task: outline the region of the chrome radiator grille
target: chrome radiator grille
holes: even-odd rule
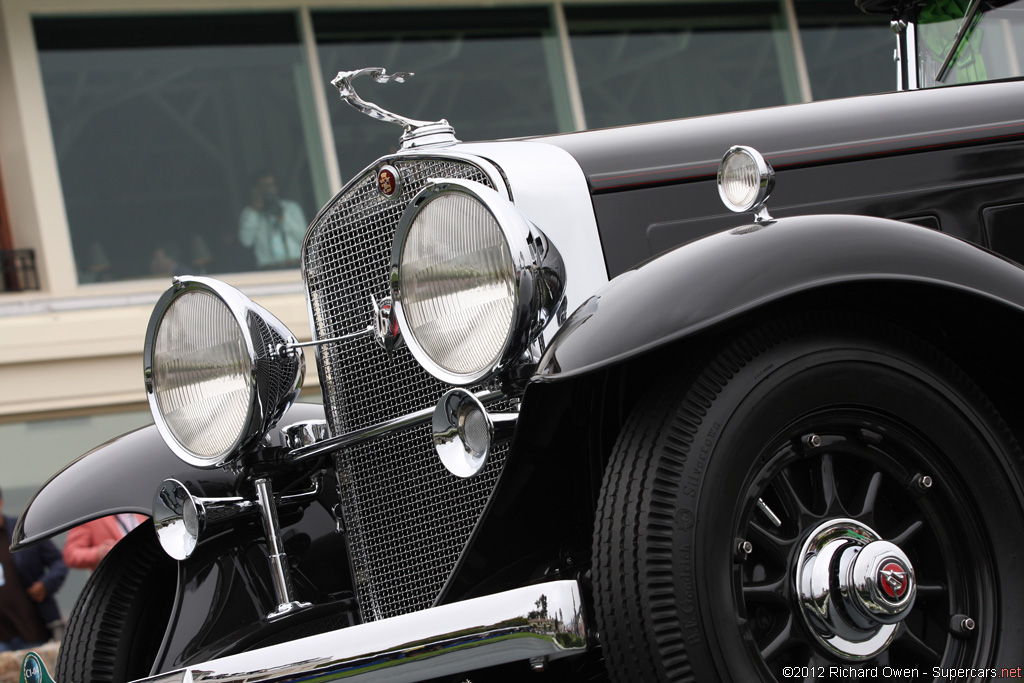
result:
[[[457,479],[441,465],[433,446],[429,426],[425,425],[340,452],[336,458],[356,585],[365,620],[371,621],[426,608],[435,601],[452,571],[496,483],[505,460],[507,446],[495,449],[482,473],[470,480]],[[429,178],[462,178],[493,186],[481,169],[458,160],[420,158],[390,160],[402,175],[406,187],[399,199],[387,199],[378,193],[373,169],[356,179],[321,213],[311,230],[303,257],[311,313],[317,339],[336,337],[366,329],[371,320],[371,295],[378,300],[389,294],[390,253],[397,223],[404,209]],[[432,406],[449,387],[427,374],[404,347],[388,358],[384,349],[369,336],[318,347],[319,369],[327,415],[333,434],[341,434]]]

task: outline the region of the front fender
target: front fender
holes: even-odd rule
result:
[[[23,511],[14,530],[12,549],[19,549],[83,523],[106,515],[129,512],[151,515],[153,496],[159,484],[165,479],[171,477],[183,482],[197,495],[209,497],[234,495],[235,475],[222,468],[202,469],[183,463],[167,446],[154,426],[150,425],[116,438],[81,456],[52,477],[36,494]],[[324,418],[323,407],[315,404],[295,404],[271,433],[271,439],[284,427],[297,422]]]
[[[763,305],[805,291],[840,283],[863,282],[916,282],[964,291],[1024,312],[1024,269],[972,244],[926,228],[887,219],[847,215],[793,217],[715,234],[682,246],[617,277],[580,306],[563,325],[543,355],[533,381],[557,381],[609,366],[685,337]]]

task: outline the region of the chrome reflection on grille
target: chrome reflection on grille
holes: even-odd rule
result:
[[[505,460],[507,446],[496,448],[483,471],[473,480],[458,479],[445,470],[434,452],[429,425],[341,451],[336,458],[357,588],[365,620],[376,620],[426,608],[432,605],[453,569],[496,483]],[[371,295],[379,299],[389,293],[390,254],[396,226],[404,209],[429,178],[463,178],[493,187],[486,174],[474,165],[450,159],[395,159],[389,161],[402,175],[405,189],[400,199],[385,198],[377,190],[376,175],[372,169],[355,179],[318,217],[308,237],[303,259],[311,313],[317,339],[337,337],[366,328],[372,317]],[[334,434],[342,434],[434,405],[448,387],[424,372],[405,347],[394,352],[390,361],[382,347],[370,336],[318,347],[319,369],[328,419]]]

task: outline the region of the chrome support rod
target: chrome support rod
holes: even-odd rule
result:
[[[942,83],[954,59],[959,52],[966,37],[969,32],[973,27],[976,14],[980,4],[980,0],[972,0],[965,14],[964,19],[959,28],[954,38],[949,51],[945,58],[936,75],[935,80],[938,83]]]
[[[326,339],[314,340],[307,342],[283,344],[278,345],[277,350],[278,355],[283,357],[296,349],[323,345],[327,344],[357,339],[365,336],[369,336],[373,335],[375,331],[372,325],[360,331],[336,337]]]
[[[295,461],[305,460],[327,454],[343,448],[379,438],[393,432],[407,429],[431,421],[435,407],[430,407],[407,415],[330,438],[315,444],[296,449],[290,453],[290,457]],[[484,404],[500,398],[504,395],[500,392],[479,392],[474,395]]]
[[[287,556],[282,546],[279,522],[270,479],[255,480],[255,485],[267,541],[268,557],[271,567],[271,573],[278,605],[267,617],[270,621],[311,605],[309,603],[302,603],[292,600],[291,595],[292,590]]]

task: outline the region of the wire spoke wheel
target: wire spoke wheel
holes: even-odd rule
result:
[[[612,681],[748,680],[753,681],[823,680],[834,676],[836,666],[851,677],[896,676],[924,681],[949,677],[941,670],[1015,668],[1024,650],[1017,633],[1024,631],[1024,570],[1014,555],[1024,541],[1021,451],[999,416],[971,380],[938,351],[900,329],[873,319],[819,314],[778,321],[746,333],[660,394],[640,403],[624,427],[606,469],[596,517],[593,554],[594,604],[606,662]]]

